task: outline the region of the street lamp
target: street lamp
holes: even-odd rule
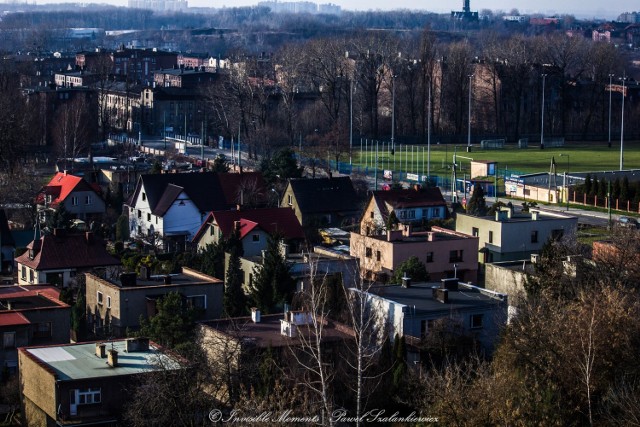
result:
[[[568,212],[569,210],[569,193],[567,185],[568,178],[567,176],[570,170],[570,155],[568,154],[560,153],[559,157],[567,157],[567,169],[564,174],[563,185],[564,190],[566,193],[566,208]]]
[[[621,123],[621,133],[620,156],[620,169],[622,172],[623,168],[623,164],[624,158],[623,153],[624,131],[624,115],[625,93],[625,87],[626,75],[621,78],[623,87],[622,88],[622,100]]]
[[[468,105],[468,139],[467,152],[471,152],[471,107],[472,85],[472,79],[474,75],[470,73],[469,78],[469,84]]]
[[[540,75],[542,76],[542,95],[541,110],[542,108],[541,115],[541,135],[540,148],[544,150],[544,120],[545,98],[545,83],[547,74],[542,73],[544,74]]]
[[[608,146],[610,149],[612,144],[611,141],[611,116],[612,116],[611,112],[612,108],[612,79],[614,75],[615,74],[609,74],[609,108],[608,129]]]

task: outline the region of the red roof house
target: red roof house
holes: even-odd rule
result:
[[[42,220],[45,221],[52,211],[59,208],[62,204],[70,214],[79,219],[85,220],[98,217],[105,213],[106,209],[106,205],[99,192],[99,188],[94,187],[81,177],[75,176],[70,174],[66,172],[58,172],[44,188],[38,194],[36,198],[36,203]]]

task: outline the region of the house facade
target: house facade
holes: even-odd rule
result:
[[[86,275],[86,287],[87,321],[88,329],[99,335],[123,337],[128,329],[137,330],[140,325],[140,318],[149,318],[156,314],[156,301],[165,295],[174,292],[181,294],[187,307],[197,309],[202,319],[217,319],[222,315],[223,281],[188,268],[183,267],[181,274],[163,275],[153,275],[145,268],[140,278],[134,273],[123,273],[116,279],[103,278],[90,273]]]
[[[21,347],[18,352],[22,400],[22,407],[26,425],[35,426],[94,425],[114,427],[122,424],[123,407],[130,397],[130,390],[141,382],[144,376],[156,371],[159,365],[168,370],[177,370],[184,369],[182,360],[168,353],[147,339],[141,338],[131,338],[124,340],[112,340],[108,342],[95,342],[35,347]]]
[[[291,179],[286,188],[280,206],[292,208],[303,227],[312,226],[338,226],[356,221],[360,213],[356,193],[350,177],[341,177],[322,178],[312,179]]]
[[[456,220],[456,231],[473,236],[478,238],[479,245],[477,249],[479,253],[478,258],[480,263],[507,261],[527,258],[533,253],[538,253],[549,239],[557,239],[565,235],[571,235],[577,232],[578,217],[552,212],[541,212],[537,210],[523,213],[514,213],[511,209],[505,208],[490,216],[479,217],[463,214],[458,214]]]
[[[65,172],[58,172],[41,191],[36,198],[37,208],[41,222],[46,221],[55,210],[62,206],[75,218],[85,221],[90,221],[94,219],[100,219],[106,211],[106,206],[104,201],[95,188],[82,178]]]
[[[386,235],[369,236],[351,232],[350,249],[351,255],[359,259],[361,271],[369,278],[379,280],[385,280],[394,274],[397,268],[405,261],[414,256],[424,263],[432,280],[456,277],[462,280],[472,282],[477,281],[478,259],[478,238],[465,234],[434,226],[429,232],[414,232],[409,224],[401,226],[401,230],[389,230]]]
[[[70,342],[70,306],[59,299],[60,290],[51,286],[1,286],[0,291],[0,334],[2,338],[2,349],[0,353],[0,367],[6,369],[11,373],[17,372],[18,362],[18,347],[34,345],[63,344]]]
[[[300,246],[305,236],[301,226],[292,210],[284,208],[264,208],[258,209],[211,212],[192,240],[197,245],[199,250],[203,250],[209,244],[215,244],[224,239],[229,239],[234,231],[237,231],[246,257],[259,256],[267,247],[269,236],[277,235],[289,245],[289,249],[293,252]]]
[[[107,250],[104,241],[96,237],[92,232],[78,233],[73,233],[60,229],[54,229],[52,234],[45,235],[29,244],[25,253],[15,259],[18,270],[18,285],[54,284],[59,287],[67,287],[75,284],[75,277],[79,274],[93,270],[102,271],[106,274],[113,274],[120,269],[120,260],[110,255]]]
[[[351,288],[352,292],[362,293],[374,311],[379,315],[378,322],[379,330],[387,334],[392,339],[396,334],[420,340],[426,338],[431,331],[435,330],[437,321],[451,322],[456,325],[459,334],[472,339],[484,352],[491,353],[501,330],[506,325],[508,308],[506,296],[471,285],[459,283],[457,279],[444,279],[439,283],[431,283],[413,284],[409,287],[395,286],[380,286],[371,288],[368,292]]]
[[[447,205],[438,187],[422,188],[417,185],[410,189],[379,191],[374,191],[368,201],[360,222],[361,233],[367,235],[381,234],[386,231],[388,219],[392,212],[400,223],[419,223],[437,219],[446,219],[448,215]]]

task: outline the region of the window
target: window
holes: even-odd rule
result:
[[[479,236],[479,229],[477,227],[473,227],[472,230],[472,236],[477,237]]]
[[[41,322],[43,323],[38,323],[35,330],[34,331],[33,337],[36,338],[51,338],[51,322]]]
[[[531,232],[531,243],[538,243],[538,231],[535,230]]]
[[[72,206],[77,206],[78,204],[78,197],[74,196],[72,196],[71,201]]]
[[[29,281],[30,283],[34,283],[34,271],[35,270],[31,269],[29,271]]]
[[[103,293],[99,291],[97,291],[97,303],[100,305],[104,304],[103,303]]]
[[[211,225],[210,228],[210,236],[214,236],[215,234],[215,226]]]
[[[88,388],[86,389],[81,389],[77,390],[77,405],[87,405],[92,404],[101,403],[101,388]]]
[[[107,296],[107,308],[111,308],[111,297],[109,296]]]
[[[142,218],[142,215],[141,210],[138,210],[137,212],[137,216],[138,218]]]
[[[422,217],[424,218],[428,218],[428,209],[422,209]]]
[[[489,239],[488,239],[491,244],[493,243],[493,231],[489,231]]]
[[[434,261],[434,252],[427,252],[426,257],[426,263],[433,263]]]
[[[475,314],[470,316],[470,325],[471,329],[478,329],[483,327],[483,314]]]
[[[256,243],[259,242],[260,242],[260,235],[258,234],[253,234],[252,237],[252,242]]]
[[[145,201],[146,199],[146,193],[143,192],[142,195],[142,201]]]
[[[293,205],[293,202],[292,195],[288,195],[288,205],[291,206]]]
[[[371,247],[367,247],[365,250],[365,255],[367,258],[371,258],[372,256],[372,249]]]
[[[195,295],[193,296],[189,296],[186,298],[187,306],[190,308],[198,309],[202,309],[203,310],[207,308],[206,305],[206,295]],[[250,274],[249,280],[251,281],[252,279],[252,275]]]
[[[373,219],[374,219],[374,213],[372,210],[370,213],[370,218]]]
[[[451,263],[458,262],[462,262],[463,260],[463,250],[453,250],[451,251],[450,252],[450,258],[449,262]]]
[[[412,209],[412,210],[407,211],[407,218],[410,219],[415,219],[415,212],[416,214],[415,210]]]
[[[406,219],[406,216],[407,212],[403,210],[399,212],[400,215],[398,216],[402,219]]]
[[[378,249],[376,252],[376,261],[381,261],[381,253]]]
[[[16,340],[16,333],[14,332],[5,332],[3,335],[3,344],[5,349],[10,348],[15,348]]]
[[[26,280],[27,276],[27,270],[26,266],[23,265],[21,269],[21,278],[24,280]]]
[[[147,213],[147,221],[150,222],[151,222],[151,214],[149,213]]]
[[[92,197],[91,195],[87,195],[85,198],[85,204],[87,205],[91,205],[92,203]]]

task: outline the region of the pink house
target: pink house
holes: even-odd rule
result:
[[[478,259],[478,238],[443,228],[433,227],[429,232],[413,232],[411,225],[403,225],[401,229],[388,231],[386,235],[372,236],[367,236],[357,233],[351,233],[350,248],[350,254],[360,260],[360,266],[364,274],[368,277],[381,280],[386,276],[394,275],[395,269],[412,256],[418,257],[425,265],[431,280],[435,281],[445,278],[457,277],[460,281],[473,282],[477,281]]]

